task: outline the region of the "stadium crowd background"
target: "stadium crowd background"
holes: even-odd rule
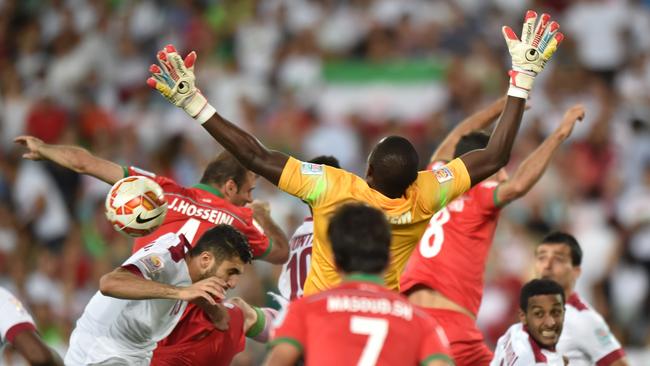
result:
[[[150,170],[188,185],[197,181],[204,166],[219,149],[203,129],[144,85],[158,48],[173,42],[181,52],[198,51],[198,85],[222,115],[257,135],[268,145],[307,159],[320,154],[336,155],[344,167],[361,175],[368,149],[382,134],[401,134],[411,139],[419,150],[423,168],[435,146],[456,123],[505,93],[507,52],[499,27],[518,24],[526,9],[550,12],[560,23],[567,39],[534,89],[510,163],[514,167],[552,131],[567,108],[578,102],[586,104],[587,114],[532,191],[503,211],[486,275],[488,279],[478,323],[492,345],[515,319],[519,289],[532,275],[533,244],[552,228],[573,232],[586,252],[577,291],[603,315],[633,358],[645,359],[650,343],[650,1],[616,0],[457,0],[235,0],[209,1],[0,0],[0,285],[19,295],[31,310],[45,340],[63,352],[76,319],[97,288],[99,277],[129,256],[132,241],[114,232],[104,218],[103,204],[108,185],[47,164],[24,161],[12,138],[22,134],[34,135],[50,143],[79,144],[105,159]],[[272,215],[289,236],[308,213],[306,206],[259,179],[255,197],[270,202]],[[272,304],[265,292],[274,289],[279,268],[258,262],[249,268],[236,292],[255,305]],[[257,364],[265,348],[253,345],[237,364]]]

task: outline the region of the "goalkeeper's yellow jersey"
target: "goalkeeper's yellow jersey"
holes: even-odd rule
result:
[[[340,283],[340,277],[337,273],[327,233],[330,217],[339,206],[345,203],[359,201],[380,209],[386,214],[392,228],[391,256],[389,266],[385,274],[385,283],[390,289],[397,290],[400,276],[412,251],[426,228],[430,217],[438,210],[470,188],[470,177],[462,160],[456,158],[448,164],[433,171],[420,171],[416,180],[407,190],[403,197],[392,199],[369,187],[365,180],[347,171],[327,166],[303,162],[290,157],[284,168],[278,185],[280,189],[305,201],[312,207],[314,220],[314,235],[311,264],[311,268],[304,285],[305,295],[328,289]]]

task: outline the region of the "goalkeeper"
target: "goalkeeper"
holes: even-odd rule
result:
[[[392,227],[391,261],[384,277],[387,287],[397,290],[399,277],[415,245],[423,234],[431,215],[476,184],[495,173],[508,162],[512,146],[519,127],[525,103],[537,74],[541,72],[563,38],[556,23],[549,27],[550,16],[544,14],[537,23],[537,13],[530,11],[526,15],[521,39],[508,27],[503,27],[503,32],[512,60],[507,101],[504,109],[485,149],[470,151],[437,170],[418,172],[418,155],[410,142],[402,137],[390,136],[383,139],[375,146],[369,156],[365,180],[344,170],[302,162],[281,152],[270,150],[254,137],[220,116],[195,86],[194,66],[197,56],[193,51],[184,60],[170,44],[157,54],[161,66],[153,65],[149,68],[153,76],[146,81],[171,102],[184,110],[197,121],[224,147],[240,160],[242,164],[288,193],[300,198],[312,206],[314,217],[314,237],[311,269],[305,282],[304,290],[306,295],[333,287],[341,280],[334,264],[331,247],[326,234],[329,218],[339,205],[351,201],[361,201],[380,209],[386,214]]]

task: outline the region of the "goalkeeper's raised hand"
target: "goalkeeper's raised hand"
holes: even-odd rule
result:
[[[521,38],[520,40],[509,26],[503,26],[502,31],[512,58],[512,68],[509,72],[510,78],[510,87],[508,91],[508,95],[522,98],[527,98],[528,94],[532,87],[535,76],[542,71],[546,63],[556,51],[558,46],[564,37],[562,33],[558,32],[560,26],[556,21],[550,21],[549,14],[542,14],[539,20],[536,12],[529,10],[526,14],[524,21]]]
[[[169,44],[162,50],[158,52],[157,56],[160,66],[154,64],[150,66],[149,70],[152,75],[147,81],[148,85],[157,90],[167,99],[175,105],[181,108],[191,116],[201,123],[205,122],[215,113],[215,109],[210,105],[195,84],[194,66],[197,56],[194,51],[190,52],[184,60],[179,55],[173,45]]]

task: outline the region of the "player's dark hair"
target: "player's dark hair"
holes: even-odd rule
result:
[[[376,209],[361,203],[349,203],[338,208],[331,218],[328,230],[328,234],[332,247],[337,268],[346,273],[358,272],[372,274],[377,274],[381,272],[387,267],[389,259],[389,249],[391,241],[390,227],[384,213]]]
[[[575,237],[570,234],[563,232],[556,231],[546,235],[538,245],[545,244],[558,243],[566,245],[570,248],[570,252],[572,264],[575,267],[580,266],[582,261],[583,253],[581,248],[578,242]]]
[[[527,311],[529,298],[534,296],[543,295],[561,295],[562,303],[565,304],[565,294],[563,288],[555,281],[548,279],[534,279],[524,285],[521,290],[520,297],[520,309],[525,312]]]
[[[231,179],[237,184],[239,190],[245,181],[248,171],[233,155],[226,151],[223,151],[213,160],[209,163],[205,169],[202,177],[199,183],[222,185]]]
[[[209,251],[214,255],[217,262],[237,257],[241,259],[243,263],[250,263],[253,257],[251,249],[248,243],[248,239],[238,229],[226,224],[220,224],[206,231],[199,239],[196,244],[188,253],[192,258],[205,251]]]
[[[461,137],[461,138],[456,145],[454,152],[454,158],[459,157],[470,151],[486,148],[490,137],[490,135],[483,131],[475,131]]]
[[[340,168],[340,164],[338,160],[338,159],[333,156],[322,155],[314,158],[308,161],[309,163],[318,164],[324,165],[336,168]]]
[[[417,179],[419,159],[417,152],[411,142],[404,137],[396,136],[388,136],[380,141],[373,150],[369,158],[368,165],[372,171],[373,187],[388,197],[394,198],[402,196],[408,187]]]

